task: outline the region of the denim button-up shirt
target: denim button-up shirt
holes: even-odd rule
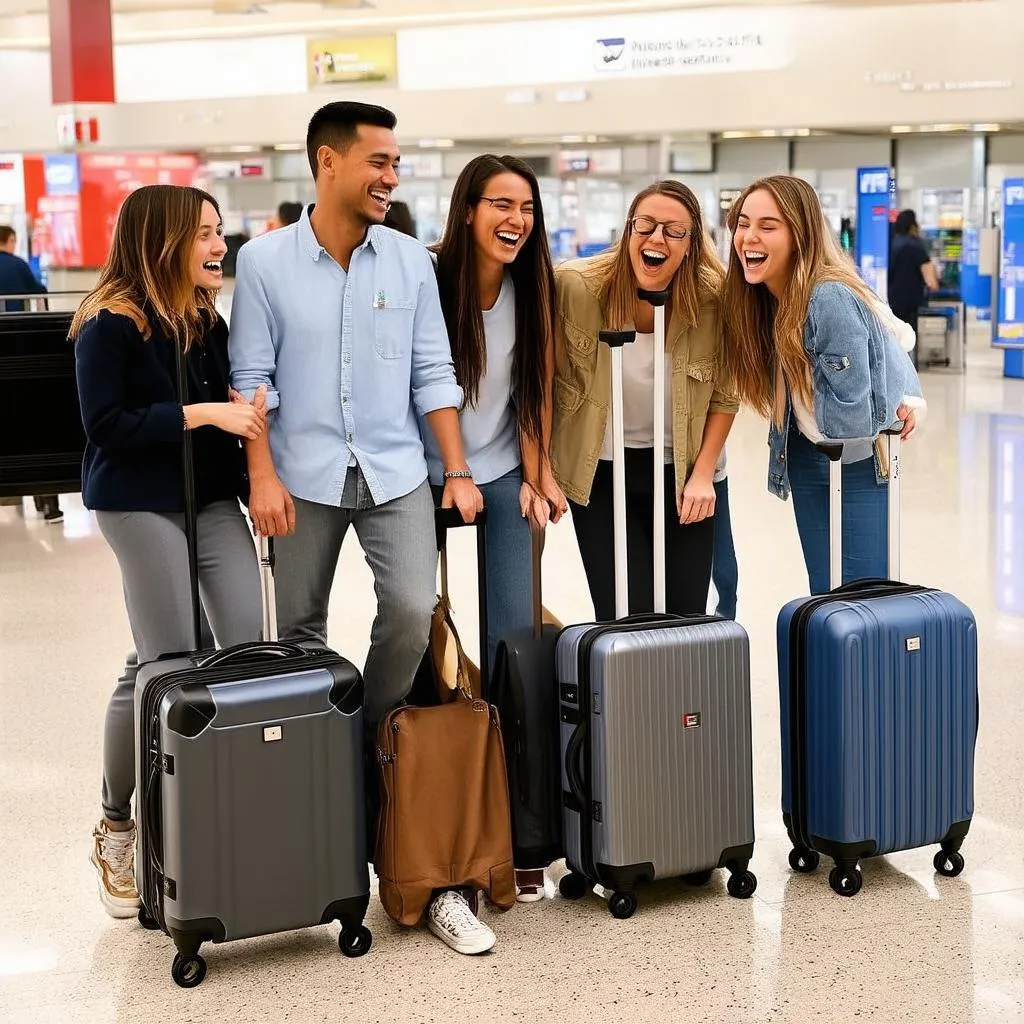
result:
[[[811,360],[815,419],[824,438],[849,442],[844,446],[843,463],[855,462],[874,456],[873,441],[882,431],[897,424],[896,411],[906,396],[922,396],[921,386],[910,357],[891,334],[885,330],[866,303],[848,287],[838,282],[823,282],[813,290],[804,331],[804,343]],[[793,407],[788,392],[781,426],[770,424],[768,490],[785,501],[790,491],[786,456]]]
[[[266,385],[270,444],[275,468],[290,493],[306,500],[337,506],[341,501],[347,470],[354,456],[361,470],[376,504],[409,494],[427,478],[427,466],[417,418],[445,407],[461,408],[464,394],[456,379],[433,267],[426,249],[416,240],[380,226],[371,227],[364,242],[353,252],[347,274],[317,242],[306,209],[297,223],[245,243],[239,251],[229,337],[232,386],[250,399],[260,385]]]

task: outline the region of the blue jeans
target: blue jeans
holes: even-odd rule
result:
[[[714,520],[714,542],[712,572],[712,579],[718,596],[716,614],[725,618],[734,620],[736,616],[738,581],[738,568],[732,532],[729,501],[728,479],[725,478],[714,484],[716,495],[716,503]]]
[[[522,480],[521,468],[517,467],[504,476],[479,486],[487,510],[486,541],[487,576],[488,665],[493,669],[499,639],[507,632],[530,629],[532,625],[532,546],[529,522],[521,516],[519,497]],[[435,498],[439,504],[442,490],[434,487]]]
[[[843,465],[843,583],[868,578],[887,578],[888,542],[887,484],[876,482],[874,458]],[[798,431],[792,430],[788,442],[789,476],[796,519],[812,596],[830,591],[829,557],[829,465],[827,457],[821,453]]]

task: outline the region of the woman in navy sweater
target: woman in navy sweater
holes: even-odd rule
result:
[[[140,903],[134,880],[135,827],[130,813],[135,771],[134,684],[139,664],[193,647],[191,594],[183,512],[182,437],[192,430],[198,515],[198,555],[204,631],[223,646],[259,639],[261,627],[260,579],[253,542],[238,501],[244,496],[243,456],[238,438],[257,438],[266,427],[261,395],[251,405],[228,391],[227,325],[215,310],[215,296],[222,283],[221,260],[226,251],[217,201],[195,188],[148,186],[129,194],[120,212],[109,258],[97,285],[78,309],[69,334],[76,345],[77,383],[87,442],[83,465],[83,499],[118,560],[137,658],[130,658],[108,705],[103,752],[103,817],[94,830],[92,858],[104,907],[114,917],[134,916]],[[183,406],[177,393],[175,364],[178,345],[186,352],[189,404]]]

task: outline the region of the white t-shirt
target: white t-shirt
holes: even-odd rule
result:
[[[481,378],[475,405],[466,404],[459,415],[466,458],[475,482],[482,485],[498,479],[517,467],[521,460],[516,416],[512,401],[512,370],[515,342],[515,294],[511,277],[506,274],[498,298],[493,306],[482,313],[486,348],[486,367]],[[438,485],[443,482],[443,463],[433,433],[429,429],[423,432],[431,483]]]
[[[635,341],[622,347],[623,377],[624,440],[626,448],[652,448],[654,443],[654,333],[637,333]],[[673,460],[672,364],[670,354],[665,354],[665,461],[670,464]],[[610,407],[600,459],[612,461],[612,422]]]

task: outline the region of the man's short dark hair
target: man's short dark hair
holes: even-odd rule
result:
[[[308,125],[306,143],[307,154],[314,181],[318,174],[317,153],[320,147],[326,145],[338,152],[344,152],[356,141],[360,125],[365,125],[393,130],[397,123],[397,117],[393,112],[381,106],[351,101],[336,101],[321,107],[312,117]]]
[[[299,202],[289,201],[285,201],[279,204],[277,214],[278,220],[281,226],[287,226],[298,222],[301,217],[303,208],[303,204]]]
[[[16,233],[15,229],[8,225],[0,225],[0,246],[6,246],[12,237],[16,237]]]
[[[918,224],[915,212],[909,209],[900,212],[896,219],[894,231],[898,235],[908,235]]]

